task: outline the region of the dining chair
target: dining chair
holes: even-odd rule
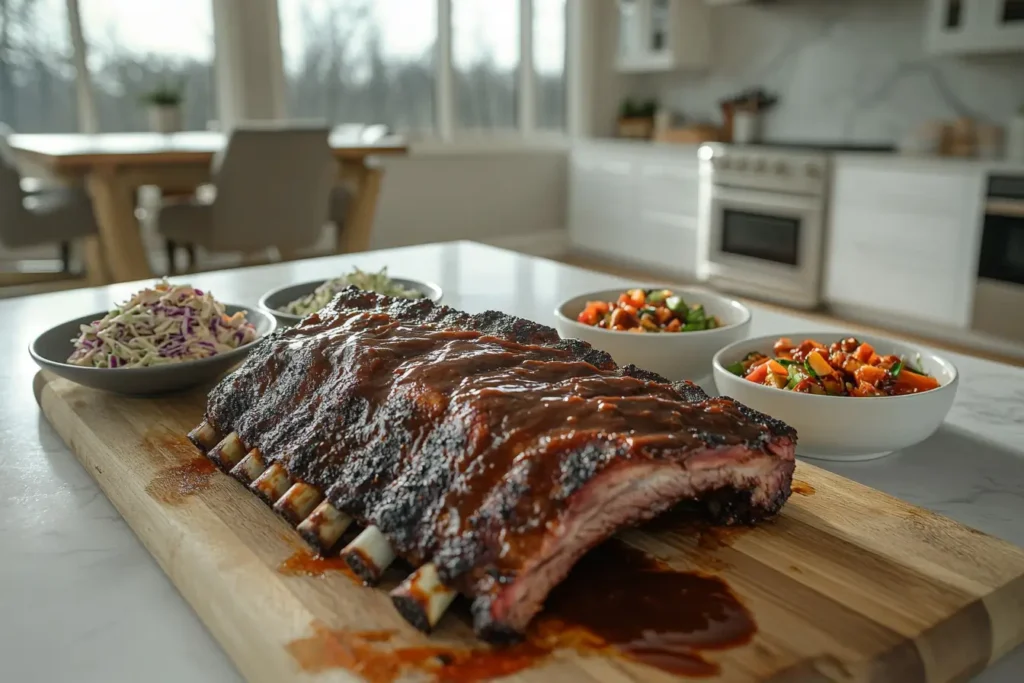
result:
[[[328,204],[336,174],[336,164],[330,151],[327,127],[238,127],[232,131],[224,149],[215,156],[212,166],[212,199],[199,197],[161,205],[157,214],[158,230],[166,239],[169,260],[174,273],[175,253],[179,244],[200,246],[211,251],[253,253],[273,247],[286,254],[316,244],[328,220]]]
[[[74,186],[32,193],[24,189],[20,173],[4,159],[0,159],[0,244],[12,248],[26,247],[59,243],[61,250],[62,271],[70,272],[70,245],[75,240],[96,234],[98,230],[91,201],[84,188]]]

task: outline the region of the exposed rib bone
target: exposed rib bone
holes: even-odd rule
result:
[[[188,434],[188,438],[201,450],[205,453],[214,447],[220,439],[220,437],[216,430],[204,420]]]
[[[297,530],[303,538],[322,554],[329,552],[335,545],[352,522],[352,518],[338,510],[328,501],[324,501],[307,517],[297,526]]]
[[[254,448],[234,467],[230,470],[230,474],[247,486],[254,482],[266,469],[266,464],[259,449]]]
[[[390,593],[393,603],[400,614],[415,627],[424,632],[430,632],[440,619],[458,593],[447,587],[441,581],[436,566],[429,562],[421,567]]]
[[[245,448],[237,434],[238,433],[232,432],[208,452],[208,457],[216,463],[220,465],[224,470],[231,470],[245,456],[246,452]]]
[[[272,506],[290,488],[293,483],[285,468],[279,463],[273,463],[250,485],[251,489]]]
[[[322,495],[317,489],[302,482],[297,482],[286,491],[274,505],[274,510],[281,515],[294,526],[308,516],[322,499]]]
[[[374,526],[369,526],[364,529],[354,540],[341,551],[341,556],[360,579],[367,585],[373,585],[377,583],[384,571],[396,557],[389,542],[380,530]]]

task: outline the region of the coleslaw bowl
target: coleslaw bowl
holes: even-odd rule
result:
[[[76,365],[66,362],[74,349],[73,339],[77,337],[82,326],[104,317],[108,311],[102,311],[60,324],[39,335],[29,346],[29,354],[41,368],[76,383],[93,388],[126,395],[154,395],[187,389],[206,382],[211,382],[242,361],[254,345],[275,330],[278,324],[274,317],[260,310],[249,307],[225,304],[225,311],[230,315],[245,310],[247,320],[256,327],[257,336],[251,343],[210,357],[139,368],[100,368]]]
[[[259,299],[259,305],[262,310],[274,316],[280,326],[292,326],[298,324],[305,316],[287,312],[283,309],[290,303],[312,293],[321,285],[325,283],[327,278],[289,285],[268,291]],[[442,289],[434,283],[412,279],[395,277],[389,279],[395,284],[418,292],[435,304],[439,303],[442,297]]]

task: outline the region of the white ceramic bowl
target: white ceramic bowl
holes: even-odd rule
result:
[[[798,431],[796,453],[801,456],[829,460],[870,460],[916,444],[932,435],[942,423],[953,404],[958,384],[958,373],[953,364],[937,355],[904,343],[867,335],[817,331],[779,334],[743,340],[724,348],[715,355],[713,363],[715,383],[719,393],[731,397],[748,406],[785,422]],[[922,370],[939,380],[940,388],[920,393],[889,397],[854,397],[813,395],[778,389],[753,383],[729,372],[725,366],[741,360],[752,350],[771,355],[774,342],[784,336],[796,343],[811,338],[827,345],[849,335],[869,344],[881,355],[901,355],[916,364],[919,355]]]
[[[701,288],[666,286],[689,303],[698,303],[704,306],[706,312],[719,318],[723,326],[712,330],[673,333],[641,334],[609,330],[583,324],[575,320],[590,300],[616,301],[621,293],[634,287],[624,287],[593,292],[573,297],[559,305],[555,312],[557,330],[563,338],[577,338],[609,353],[619,365],[633,364],[641,368],[655,372],[671,380],[689,379],[698,383],[711,377],[711,360],[719,349],[746,336],[751,320],[751,311],[739,302]],[[659,285],[637,285],[645,289],[658,289]]]

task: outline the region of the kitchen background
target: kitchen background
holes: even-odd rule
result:
[[[769,140],[799,140],[884,142],[899,144],[927,121],[966,118],[1004,126],[1024,104],[1024,47],[1017,53],[936,55],[926,49],[927,0],[787,0],[774,2],[720,7],[709,13],[712,41],[710,63],[705,71],[633,76],[623,90],[626,96],[657,98],[663,105],[698,119],[719,119],[719,99],[746,88],[758,85],[778,95],[778,103],[764,120],[763,137]]]

